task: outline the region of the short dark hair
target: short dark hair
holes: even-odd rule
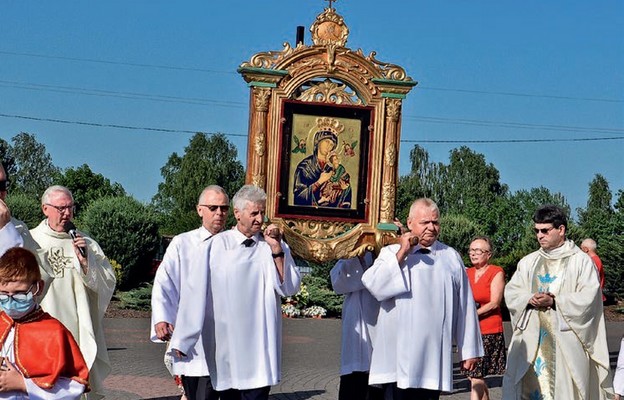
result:
[[[567,217],[563,209],[555,205],[543,205],[536,210],[533,216],[533,221],[536,223],[552,223],[555,228],[559,228],[562,224],[567,230]]]

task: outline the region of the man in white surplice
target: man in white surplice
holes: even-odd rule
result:
[[[609,356],[603,310],[602,295],[596,267],[590,257],[566,237],[567,229],[567,218],[560,206],[546,205],[537,209],[533,215],[534,231],[541,248],[519,260],[517,269],[505,289],[505,302],[510,312],[513,334],[508,352],[507,368],[503,380],[503,398],[511,400],[537,398],[545,400],[564,399],[578,400],[583,399],[603,399],[612,398]]]
[[[280,296],[290,296],[297,293],[300,283],[300,275],[288,248],[277,226],[272,223],[261,233],[265,215],[266,193],[254,185],[245,185],[233,197],[234,214],[237,220],[236,227],[221,233],[201,245],[191,267],[196,274],[195,279],[185,281],[181,288],[179,310],[170,346],[179,357],[185,357],[201,337],[206,354],[213,385],[220,394],[221,400],[240,399],[268,399],[270,386],[278,383],[281,377],[281,321]]]
[[[379,303],[362,284],[362,274],[373,264],[374,256],[372,252],[368,251],[360,256],[352,258],[339,260],[330,272],[332,287],[336,293],[345,295],[342,310],[342,321],[340,382],[338,400],[363,399],[374,400],[383,398],[383,394],[380,388],[368,386],[371,352],[372,354],[372,340],[379,310]]]
[[[168,247],[155,276],[152,292],[151,340],[155,342],[169,341],[176,321],[182,282],[188,279],[196,279],[196,274],[191,269],[191,261],[197,247],[217,233],[221,232],[226,222],[229,208],[229,199],[224,189],[216,185],[210,185],[205,188],[200,195],[196,206],[197,212],[202,221],[202,225],[197,229],[180,234],[174,237]],[[208,367],[202,344],[202,340],[198,340],[194,349],[188,353],[185,359],[176,359],[171,368],[172,373],[180,377],[188,400],[202,399],[217,399],[210,380]]]
[[[375,257],[373,251],[367,251],[363,254],[352,258],[338,260],[330,272],[331,283],[335,292],[345,296],[342,309],[341,359],[340,370],[340,380],[338,396],[338,400],[364,399],[371,400],[381,400],[384,396],[383,390],[378,385],[374,386],[368,385],[372,350],[372,345],[380,304],[371,294],[362,282],[362,277],[365,271],[372,266]],[[398,234],[403,234],[404,228],[397,218],[394,223],[399,230]]]
[[[87,395],[87,399],[98,399],[104,397],[103,381],[111,370],[105,339],[103,323],[104,315],[115,289],[116,279],[112,266],[97,242],[81,232],[77,232],[74,240],[65,230],[65,226],[74,217],[74,199],[68,188],[61,186],[50,186],[44,193],[41,200],[43,213],[46,217],[37,227],[31,230],[32,237],[41,248],[40,258],[53,278],[41,302],[42,308],[68,328],[77,342],[89,368],[89,382],[92,390]]]
[[[457,345],[458,356],[461,361],[461,369],[473,370],[477,358],[483,356],[482,342],[474,300],[462,260],[458,252],[437,240],[440,231],[438,206],[431,199],[417,199],[411,206],[407,222],[409,231],[400,236],[399,243],[384,247],[373,265],[361,277],[365,287],[381,302],[373,344],[369,383],[383,385],[387,397],[395,400],[412,399],[438,399],[442,391],[448,392],[452,390],[453,376],[453,342]],[[412,238],[417,238],[418,244],[411,245]]]

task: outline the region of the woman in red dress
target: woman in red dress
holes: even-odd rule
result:
[[[471,383],[471,400],[489,400],[489,391],[484,378],[490,375],[504,375],[506,360],[506,353],[501,310],[500,306],[503,296],[505,281],[504,271],[501,267],[489,264],[492,253],[491,241],[486,237],[477,237],[470,243],[469,255],[472,266],[466,270],[477,307],[484,349],[484,357],[479,361],[475,370],[471,372],[465,372]]]

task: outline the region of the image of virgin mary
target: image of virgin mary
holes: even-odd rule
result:
[[[313,153],[299,162],[294,174],[294,185],[293,189],[294,199],[294,204],[301,206],[318,206],[334,208],[350,208],[351,204],[351,189],[349,186],[342,190],[339,185],[332,189],[335,194],[327,197],[328,190],[328,186],[334,184],[331,180],[336,173],[330,159],[330,155],[336,148],[338,144],[338,137],[334,132],[327,130],[320,130],[315,133]],[[340,189],[340,194],[334,192]]]

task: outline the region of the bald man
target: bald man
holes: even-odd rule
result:
[[[169,341],[174,330],[180,299],[180,290],[185,281],[195,279],[197,275],[191,268],[194,257],[201,257],[194,250],[224,229],[229,209],[229,198],[224,189],[216,185],[210,185],[205,188],[199,197],[196,209],[198,215],[201,219],[201,226],[197,229],[182,233],[174,237],[167,249],[155,277],[152,292],[152,317],[151,340],[155,342],[164,341]],[[218,399],[218,393],[214,390],[209,373],[207,360],[203,345],[203,340],[198,340],[192,352],[185,359],[173,358],[172,373],[181,377],[181,382],[185,393],[188,400],[213,400]]]

